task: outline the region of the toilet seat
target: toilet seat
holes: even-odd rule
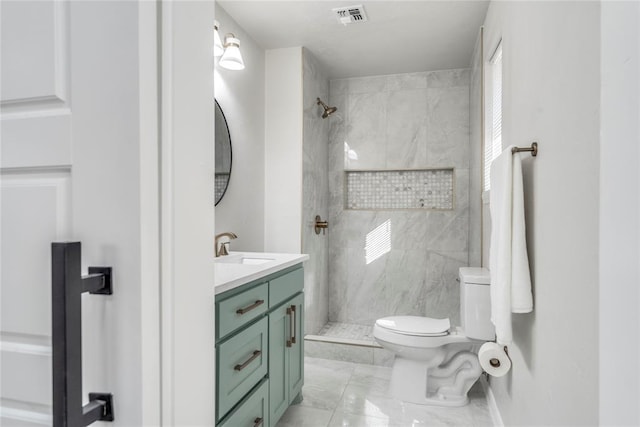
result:
[[[413,316],[390,316],[376,320],[376,326],[395,333],[404,335],[420,337],[439,337],[448,335],[451,327],[449,318],[441,319],[436,319],[427,317]]]

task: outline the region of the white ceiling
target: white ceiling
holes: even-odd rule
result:
[[[244,28],[261,47],[268,49],[303,46],[310,50],[325,67],[330,78],[339,78],[459,68],[469,67],[474,45],[485,17],[489,1],[482,0],[460,1],[456,0],[388,1],[340,1],[320,0],[270,1],[218,0],[219,4]],[[331,8],[364,4],[368,22],[345,25],[339,24]]]

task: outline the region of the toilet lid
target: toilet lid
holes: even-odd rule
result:
[[[427,317],[411,316],[392,316],[379,319],[375,322],[378,326],[400,334],[416,336],[440,336],[447,335],[450,328],[450,323],[449,318],[441,319],[436,319]]]

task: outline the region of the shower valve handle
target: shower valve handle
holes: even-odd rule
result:
[[[320,215],[316,215],[315,219],[314,228],[316,234],[318,235],[320,234],[320,230],[322,230],[323,235],[326,234],[326,230],[328,227],[328,222],[326,221],[322,221]]]

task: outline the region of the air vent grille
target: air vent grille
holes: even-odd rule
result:
[[[352,6],[331,9],[335,13],[339,23],[346,25],[348,24],[365,22],[368,20],[363,5]]]

